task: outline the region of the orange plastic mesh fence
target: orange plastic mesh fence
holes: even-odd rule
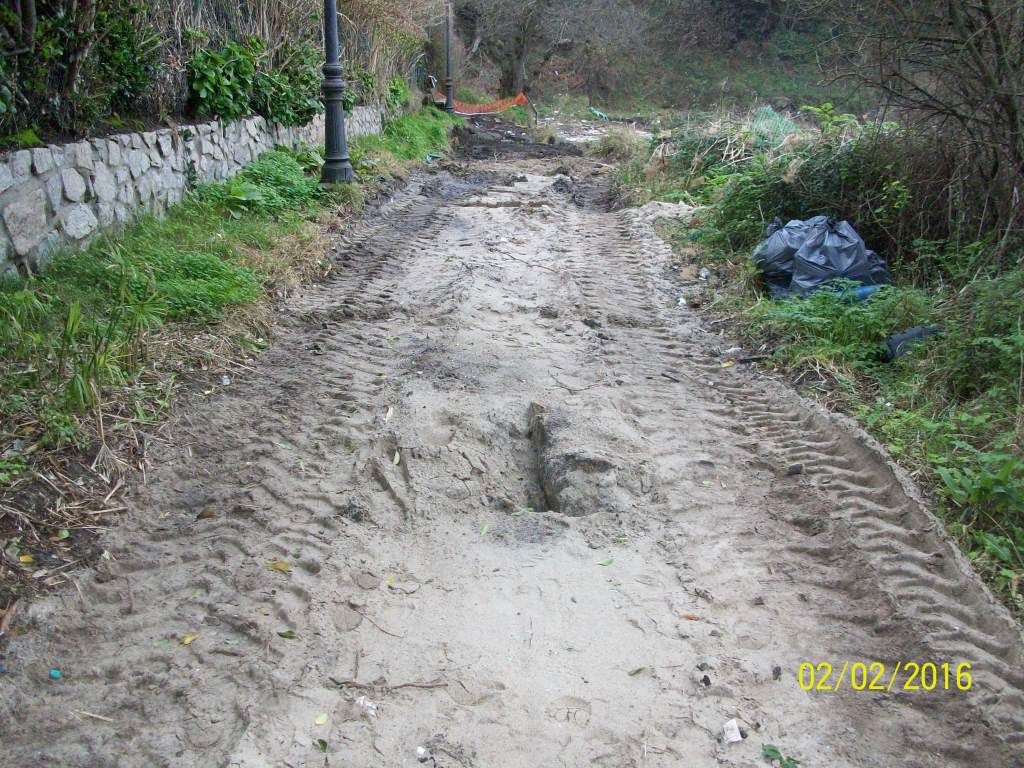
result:
[[[500,113],[516,106],[525,106],[529,103],[525,93],[520,93],[516,96],[484,104],[471,104],[455,100],[454,105],[456,114],[467,116]],[[439,92],[434,91],[434,99],[436,103],[445,103],[445,96]]]

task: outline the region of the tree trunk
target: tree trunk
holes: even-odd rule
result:
[[[504,97],[514,96],[523,91],[528,85],[527,81],[525,56],[521,54],[502,63],[499,81],[499,96]]]
[[[64,85],[61,93],[65,99],[74,94],[82,68],[95,39],[96,0],[77,0],[74,5],[75,40],[76,44],[69,52]]]

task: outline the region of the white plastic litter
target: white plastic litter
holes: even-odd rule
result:
[[[723,725],[723,730],[724,740],[726,744],[736,743],[742,741],[742,737],[737,720],[732,718]]]
[[[360,696],[354,702],[360,707],[371,717],[377,717],[378,713],[377,705],[365,696]]]

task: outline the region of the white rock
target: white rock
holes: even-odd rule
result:
[[[103,202],[110,202],[116,199],[117,195],[117,190],[115,178],[108,168],[103,164],[97,164],[94,172],[93,181],[93,191],[97,199]]]
[[[64,193],[68,200],[75,202],[80,202],[84,199],[87,189],[85,181],[77,171],[70,168],[65,168],[60,171],[60,176],[63,183]]]
[[[91,143],[95,157],[101,162],[107,162],[108,158],[108,149],[106,140],[102,139],[94,139],[89,143]]]
[[[17,198],[6,206],[3,212],[3,217],[14,248],[18,255],[25,256],[40,243],[47,232],[46,197],[42,188],[38,188]]]
[[[62,182],[59,174],[55,173],[45,180],[45,187],[48,199],[53,210],[57,211],[60,207],[63,201],[62,188]]]
[[[115,221],[115,212],[113,204],[106,202],[101,202],[97,204],[97,213],[100,226],[104,228],[110,227]]]
[[[146,152],[139,149],[133,149],[128,154],[127,162],[133,177],[138,178],[144,174],[150,168],[150,160]]]
[[[158,133],[157,140],[160,151],[165,158],[172,158],[175,153],[174,152],[173,140],[169,131],[165,130]]]
[[[14,181],[9,162],[0,162],[0,193],[3,193],[7,189],[13,185]]]
[[[36,174],[42,174],[54,168],[54,160],[52,152],[49,148],[37,148],[32,150],[32,157],[33,167]]]
[[[107,161],[110,166],[119,166],[122,162],[122,150],[120,145],[118,142],[111,140],[107,140]]]
[[[66,146],[66,152],[68,161],[76,167],[82,169],[92,170],[94,166],[93,151],[91,145],[86,141],[82,141]]]
[[[12,154],[10,161],[12,175],[15,183],[22,181],[31,177],[32,155],[30,151],[26,150],[21,150]]]
[[[97,218],[89,206],[81,203],[76,203],[62,208],[57,217],[65,234],[75,240],[83,239],[94,232],[98,226]]]

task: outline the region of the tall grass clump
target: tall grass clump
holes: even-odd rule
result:
[[[26,410],[61,415],[63,423],[99,404],[106,389],[126,386],[148,358],[147,337],[167,322],[208,323],[221,319],[230,307],[252,302],[262,295],[262,277],[247,263],[246,248],[270,248],[280,236],[297,230],[302,216],[324,199],[325,193],[288,152],[274,150],[231,180],[200,187],[164,219],[145,218],[121,233],[101,238],[83,252],[63,252],[38,277],[0,284],[0,357],[6,364],[0,383],[0,412],[8,418]],[[43,436],[47,443],[63,444],[68,432],[59,430]]]
[[[618,162],[628,162],[643,156],[648,148],[649,142],[643,135],[630,128],[618,126],[611,127],[588,148],[588,155]]]
[[[370,171],[386,157],[405,163],[417,161],[421,162],[429,155],[449,149],[451,128],[462,123],[462,119],[432,107],[427,107],[419,111],[406,114],[386,122],[382,134],[375,136],[359,136],[352,142],[352,155],[358,171],[360,165],[368,161]]]
[[[197,187],[163,219],[145,217],[123,231],[101,237],[83,251],[58,253],[48,268],[36,276],[0,283],[0,410],[6,435],[21,424],[21,442],[57,449],[86,440],[77,426],[108,399],[132,398],[141,391],[134,383],[152,360],[152,340],[158,335],[167,336],[168,325],[201,327],[224,320],[233,310],[256,302],[275,281],[290,274],[287,254],[275,260],[274,247],[286,236],[300,236],[310,219],[330,205],[359,201],[361,184],[328,190],[319,183],[320,153],[277,150],[267,153],[233,178]],[[390,120],[382,134],[354,141],[354,155],[362,159],[360,178],[373,182],[387,165],[399,165],[448,147],[448,130],[456,122],[444,113],[432,109]]]

